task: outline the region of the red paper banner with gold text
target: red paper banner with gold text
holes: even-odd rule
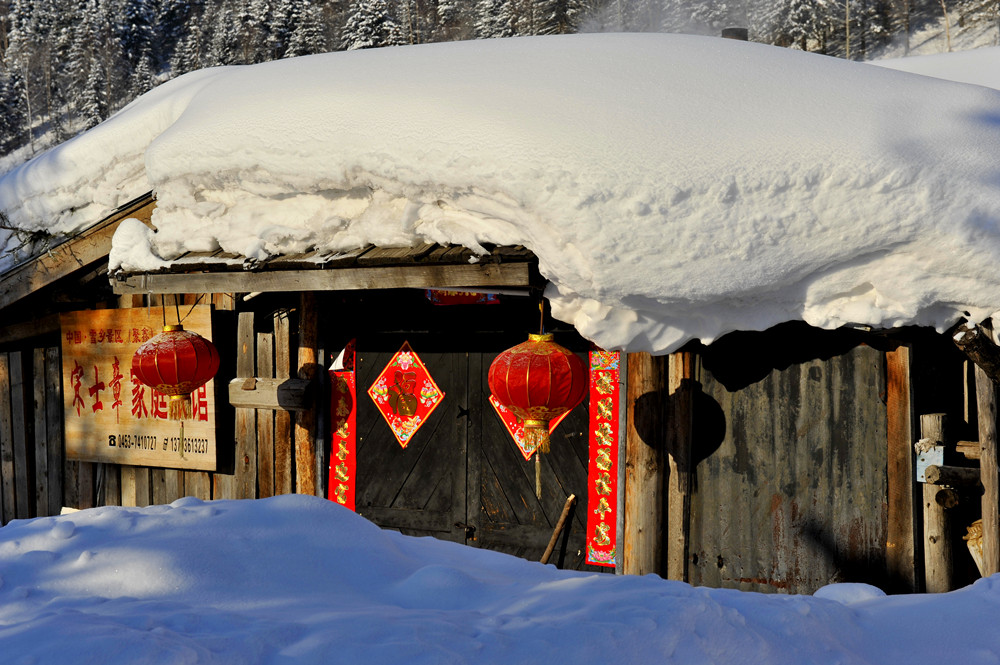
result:
[[[618,494],[617,471],[619,442],[619,409],[620,405],[619,376],[620,353],[593,349],[589,355],[590,410],[589,445],[587,545],[586,563],[614,567],[617,545],[616,521]]]
[[[357,414],[355,362],[355,344],[353,339],[347,346],[338,362],[329,371],[331,382],[331,446],[328,489],[329,494],[328,498],[352,510],[356,509],[355,500],[356,478],[356,418]]]

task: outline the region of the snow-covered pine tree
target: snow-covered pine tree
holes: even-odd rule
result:
[[[326,45],[322,11],[318,5],[306,0],[295,4],[292,12],[290,21],[292,28],[287,50],[286,50],[283,57],[291,57],[326,52]]]
[[[108,101],[106,95],[107,86],[105,73],[101,69],[99,59],[92,59],[90,65],[88,77],[80,93],[79,115],[84,129],[92,128],[108,117]]]
[[[476,7],[477,15],[475,25],[476,38],[482,39],[511,37],[515,35],[515,20],[512,0],[478,0]]]
[[[577,32],[583,8],[581,0],[538,0],[534,11],[538,17],[538,27],[534,34],[565,34]]]
[[[154,68],[150,52],[146,50],[140,56],[130,79],[127,102],[143,94],[154,87],[155,81]]]
[[[343,34],[343,48],[348,50],[396,45],[403,44],[403,39],[399,25],[386,0],[353,0],[350,4]]]
[[[16,70],[8,69],[0,63],[0,154],[6,154],[28,143],[29,131],[23,109],[23,86]]]

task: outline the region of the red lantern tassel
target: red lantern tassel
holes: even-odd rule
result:
[[[172,421],[190,419],[192,416],[192,402],[189,394],[184,394],[180,395],[171,395],[169,400],[168,411],[168,419]]]
[[[550,452],[550,445],[549,424],[548,420],[530,419],[524,420],[524,428],[525,442],[527,447],[546,454]]]

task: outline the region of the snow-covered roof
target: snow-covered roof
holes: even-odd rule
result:
[[[464,42],[327,54],[250,66],[208,69],[172,80],[149,93],[100,126],[0,178],[0,206],[22,227],[72,233],[143,190],[156,191],[155,235],[125,223],[114,241],[112,263],[128,270],[148,270],[185,251],[223,250],[254,258],[283,253],[439,242],[481,249],[484,244],[524,245],[537,254],[554,314],[603,347],[666,352],[695,337],[708,341],[731,329],[761,329],[796,318],[817,326],[922,324],[944,328],[963,315],[979,320],[999,310],[1000,186],[995,156],[1000,153],[1000,92],[775,47],[711,38],[654,34],[603,34]]]

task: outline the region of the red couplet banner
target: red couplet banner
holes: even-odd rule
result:
[[[329,494],[328,498],[352,510],[356,509],[355,501],[356,479],[356,418],[357,414],[355,362],[355,344],[353,340],[345,348],[340,368],[329,370],[331,382],[331,447],[328,490]]]
[[[589,445],[587,547],[586,563],[614,567],[617,545],[616,521],[618,494],[617,472],[619,441],[619,409],[620,405],[619,374],[620,353],[593,349],[589,355],[589,421]]]

